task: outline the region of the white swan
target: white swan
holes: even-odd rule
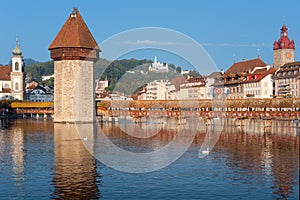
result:
[[[210,153],[209,148],[206,148],[206,150],[202,150],[202,154],[208,155]]]
[[[83,141],[87,141],[87,137],[86,135],[83,139]]]

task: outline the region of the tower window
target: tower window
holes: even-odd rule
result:
[[[19,89],[19,83],[17,81],[15,84],[15,90],[18,91]]]
[[[15,62],[15,71],[19,71],[19,63],[17,62]]]

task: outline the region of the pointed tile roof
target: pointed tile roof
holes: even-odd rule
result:
[[[93,49],[101,51],[97,43],[93,37],[86,24],[80,14],[77,8],[74,8],[73,12],[72,12],[59,32],[53,41],[48,48],[49,50],[59,48],[82,48]]]
[[[274,41],[273,48],[273,50],[282,49],[295,49],[295,44],[293,39],[291,42],[288,36],[288,29],[284,24],[280,30],[281,30],[281,36],[279,40],[278,41]]]
[[[256,67],[263,67],[267,65],[265,62],[263,62],[260,58],[256,58],[258,59],[246,60],[241,62],[237,62],[232,65],[226,72],[225,75],[228,75],[232,73],[245,72],[251,71]]]

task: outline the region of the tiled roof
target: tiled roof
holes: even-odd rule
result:
[[[245,72],[251,71],[256,67],[263,67],[267,65],[267,64],[263,62],[260,58],[258,58],[256,59],[248,60],[240,62],[237,62],[232,65],[226,72],[225,75],[228,75],[232,73]]]
[[[64,47],[68,47],[83,48],[100,50],[100,49],[97,43],[93,37],[86,24],[82,18],[79,12],[75,7],[73,11],[51,44],[48,49],[50,50],[52,49]]]
[[[268,75],[271,74],[275,74],[276,70],[276,69],[272,67],[273,68],[270,68],[267,72],[266,69],[264,73],[257,73],[256,70],[254,74],[263,74],[258,78],[256,79],[246,80],[241,83],[247,83],[258,82],[260,81]]]
[[[36,85],[31,85],[26,88],[28,90],[32,90],[36,88],[38,86]]]
[[[0,80],[7,80],[7,81],[11,80],[11,79],[10,75],[12,71],[12,67],[10,66],[0,66]]]
[[[263,69],[258,69],[253,72],[253,74],[263,74],[268,72],[269,71],[265,68]]]
[[[221,72],[213,72],[207,76],[205,77],[212,78],[219,78],[223,75],[222,74]]]
[[[1,92],[0,90],[0,93],[11,93],[11,89],[9,88],[3,88]]]
[[[300,75],[300,69],[299,71],[300,66],[300,62],[299,61],[297,62],[287,63],[280,67],[278,71],[276,73],[274,77],[274,79],[279,79],[294,78],[298,78]]]
[[[274,67],[272,67],[267,70],[265,69],[259,69],[254,71],[254,73],[248,74],[247,73],[247,77],[249,75],[253,76],[256,75],[260,75],[259,77],[255,79],[243,80],[232,80],[224,82],[223,81],[221,82],[214,83],[213,86],[222,86],[238,84],[249,83],[258,82],[260,81],[268,75],[271,74],[275,74],[276,70]]]
[[[284,64],[283,67],[292,66],[298,65],[299,66],[300,65],[300,61],[296,61],[298,62],[293,62]]]
[[[184,83],[186,81],[185,77],[181,76],[177,76],[179,77],[174,77],[171,81],[171,83],[175,86],[176,90],[179,90],[180,88],[180,84]]]

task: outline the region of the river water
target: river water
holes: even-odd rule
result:
[[[0,120],[0,199],[239,199],[299,199],[299,136],[295,135],[293,128],[286,128],[265,133],[258,131],[254,122],[247,127],[247,131],[240,127],[226,126],[218,137],[217,142],[210,151],[209,155],[199,158],[199,150],[211,128],[202,125],[191,131],[196,133],[191,135],[188,128],[183,134],[179,132],[177,127],[162,128],[149,138],[137,138],[124,133],[124,126],[110,124],[94,125],[55,124],[51,121],[47,120],[19,119],[10,121]],[[101,160],[106,156],[103,152],[112,152],[109,147],[103,149],[103,142],[105,137],[124,150],[138,153],[144,153],[155,151],[171,143],[178,134],[182,134],[176,142],[179,148],[192,141],[187,150],[176,160],[163,168],[145,173],[130,173],[122,171],[129,169],[132,163],[136,167],[136,161],[110,154],[109,161]],[[159,164],[173,156],[172,152],[151,158],[146,167],[153,164],[153,169]],[[286,122],[280,123],[276,122],[276,126],[285,128]],[[136,132],[137,130],[129,126],[126,131]],[[123,166],[121,170],[112,165],[116,163]],[[143,167],[142,160],[141,162],[139,167]]]

